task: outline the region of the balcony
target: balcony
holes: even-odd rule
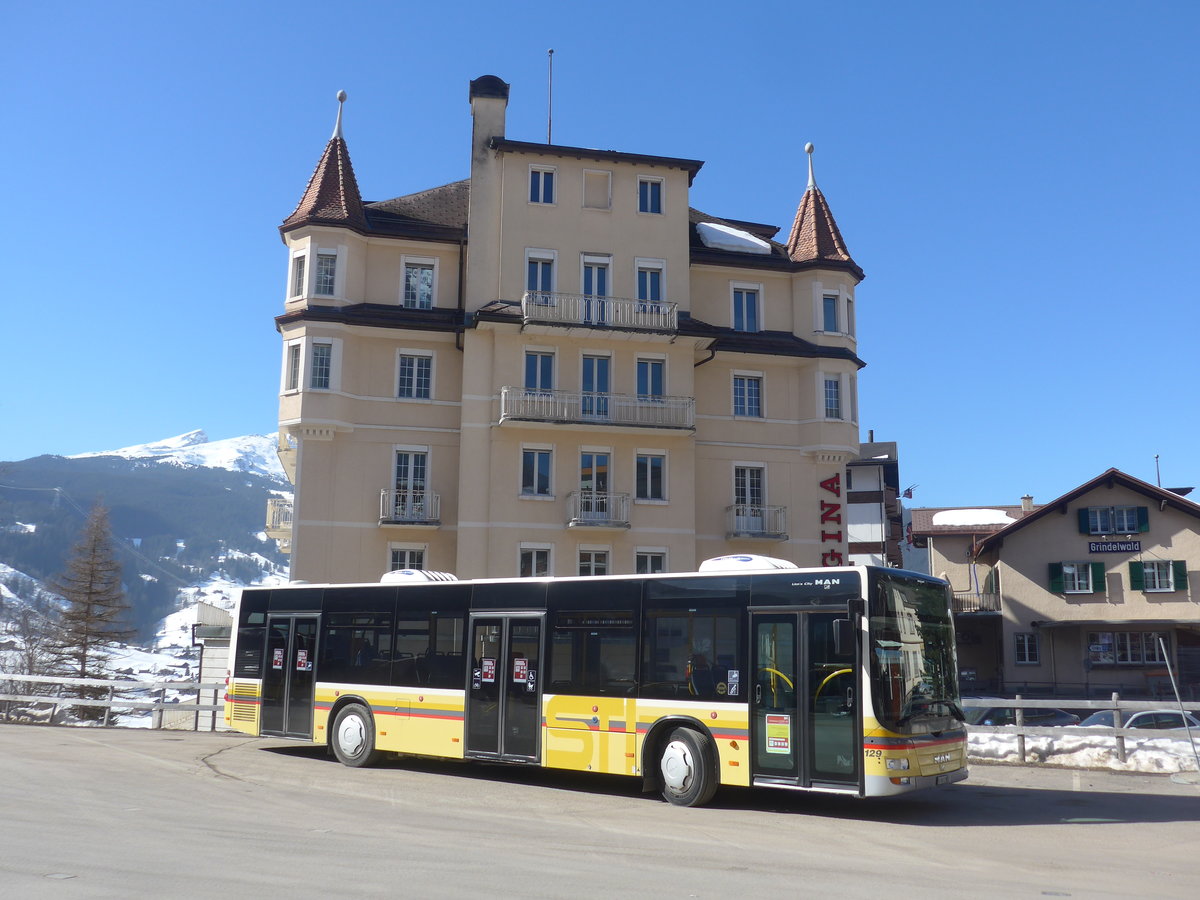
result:
[[[676,396],[649,396],[552,390],[548,391],[506,386],[501,391],[500,425],[510,422],[556,423],[589,426],[608,426],[676,430],[694,428],[695,398]]]
[[[783,541],[788,539],[786,519],[786,507],[778,506],[765,506],[746,504],[736,504],[726,508],[727,522],[727,539],[745,539],[771,541]]]
[[[1001,612],[1000,594],[996,593],[984,593],[965,591],[955,591],[953,598],[953,613]]]
[[[568,528],[625,529],[630,527],[629,511],[630,497],[629,493],[616,493],[592,491],[578,491],[568,494]]]
[[[673,302],[636,300],[626,298],[604,297],[557,292],[526,291],[521,300],[522,316],[525,324],[539,323],[570,326],[580,326],[656,332],[673,332],[677,330],[678,304]]]
[[[413,528],[436,528],[440,526],[440,496],[431,492],[423,491],[385,489],[380,492],[380,506],[379,525],[384,526],[407,526]]]
[[[265,533],[271,538],[277,541],[282,552],[290,552],[290,544],[292,536],[293,505],[291,500],[280,497],[270,497],[267,502]]]

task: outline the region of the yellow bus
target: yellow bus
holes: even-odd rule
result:
[[[949,586],[944,580],[900,570],[870,567],[804,569],[758,556],[732,556],[706,562],[698,573],[458,581],[451,576],[408,570],[379,585],[307,585],[246,589],[240,597],[225,711],[226,724],[248,734],[326,743],[346,766],[371,765],[387,752],[634,776],[677,806],[703,805],[721,785],[829,792],[860,797],[893,795],[966,779],[966,734],[959,704]]]

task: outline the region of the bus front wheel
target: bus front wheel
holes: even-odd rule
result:
[[[381,758],[382,753],[375,749],[375,731],[373,721],[369,711],[361,704],[349,704],[341,709],[336,716],[332,736],[332,743],[335,756],[342,764],[352,767],[360,767],[372,765]]]
[[[713,796],[718,786],[714,752],[711,742],[698,732],[690,728],[680,727],[672,731],[661,751],[660,760],[660,770],[663,796],[670,804],[684,806],[698,806],[707,803]]]

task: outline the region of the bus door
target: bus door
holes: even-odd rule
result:
[[[846,612],[773,612],[752,613],[754,681],[751,692],[751,736],[752,770],[755,783],[845,789],[858,787],[861,772],[860,702],[857,680],[857,653],[853,618]]]
[[[269,614],[267,618],[266,639],[260,718],[260,734],[312,739],[312,720],[318,617],[313,615],[281,615]]]
[[[471,618],[471,662],[466,709],[467,757],[501,759],[517,762],[536,762],[539,758],[542,683],[541,648],[542,620],[540,616],[506,615],[486,615]]]

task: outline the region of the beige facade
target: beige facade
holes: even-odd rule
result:
[[[932,571],[949,576],[955,591],[964,691],[974,682],[1007,692],[1050,691],[1061,695],[1102,696],[1114,691],[1129,695],[1168,695],[1170,663],[1188,700],[1200,697],[1200,505],[1113,469],[1044,506],[995,510],[1011,520],[1008,524],[976,525],[973,534],[959,513],[961,533],[938,535],[936,527],[917,528],[914,510],[914,530],[928,541]]]
[[[811,178],[787,246],[774,242],[775,227],[711,217],[690,207],[689,189],[700,161],[519,142],[504,137],[508,84],[488,75],[471,84],[473,130],[469,179],[389,201],[362,203],[339,124],[299,206],[280,229],[288,251],[288,283],[279,328],[283,343],[280,395],[281,446],[296,487],[292,524],[293,578],[315,582],[373,581],[390,568],[407,566],[452,571],[460,577],[692,570],[704,557],[753,551],[809,565],[847,561],[844,467],[857,451],[855,287],[862,278]]]

